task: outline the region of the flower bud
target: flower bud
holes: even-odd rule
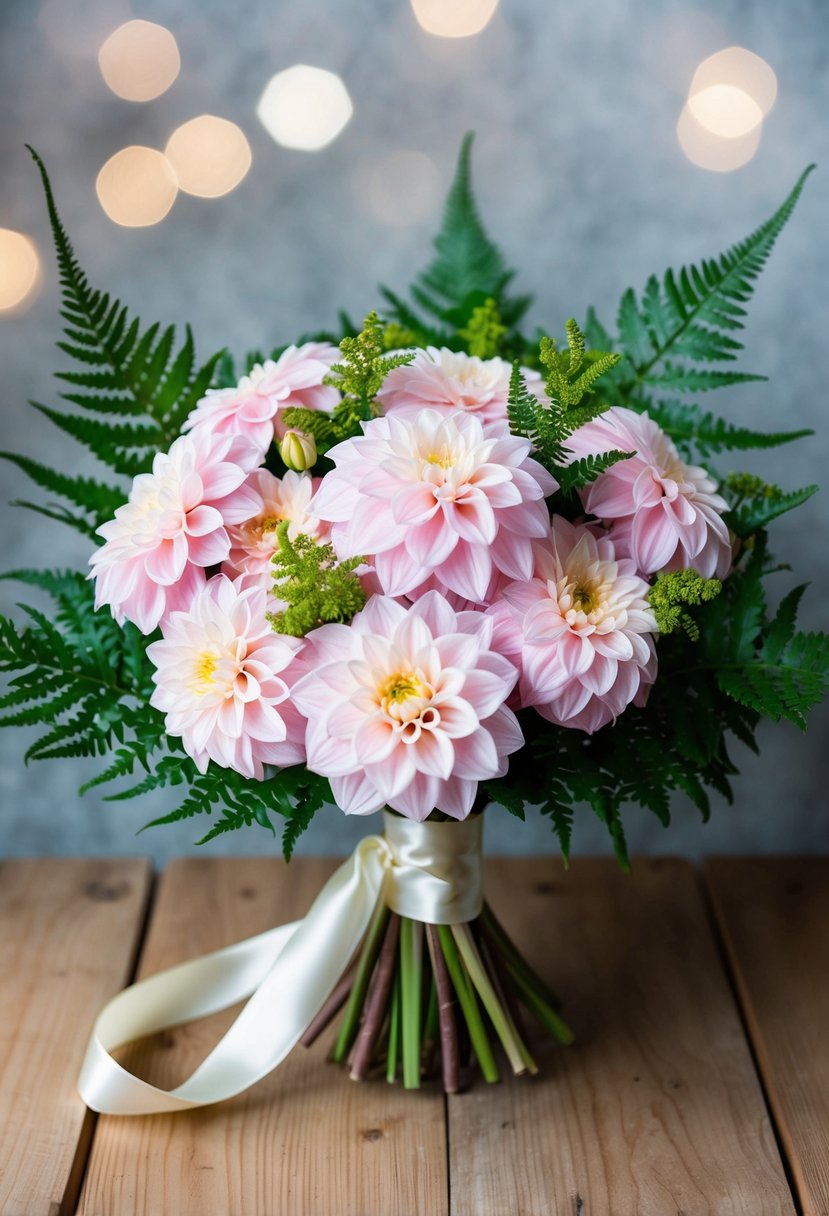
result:
[[[287,468],[297,472],[303,472],[311,468],[316,462],[318,454],[314,437],[306,431],[295,429],[288,429],[285,434],[279,448],[281,457]]]

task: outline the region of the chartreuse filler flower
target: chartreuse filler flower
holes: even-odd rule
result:
[[[17,571],[7,575],[51,596],[53,611],[23,605],[20,623],[3,620],[4,723],[42,727],[26,759],[107,755],[106,769],[86,785],[121,782],[112,800],[169,788],[173,806],[156,824],[202,816],[210,821],[202,842],[241,828],[281,829],[286,859],[316,813],[384,814],[384,834],[368,836],[323,890],[306,918],[133,986],[101,1013],[80,1084],[89,1105],[120,1114],[185,1108],[237,1094],[340,1016],[331,1054],[360,1079],[379,1072],[412,1088],[434,1072],[451,1092],[466,1082],[473,1059],[486,1080],[536,1069],[521,1006],[562,1044],[572,1037],[545,982],[530,969],[482,897],[480,848],[484,806],[495,803],[522,820],[528,803],[549,819],[568,858],[576,808],[586,804],[607,826],[620,863],[627,865],[622,807],[638,803],[667,824],[672,791],[688,794],[707,818],[710,789],[729,800],[733,739],[752,747],[762,717],[805,725],[806,713],[826,693],[829,639],[796,631],[799,585],[770,612],[763,584],[781,566],[770,554],[766,527],[816,490],[771,487],[749,472],[728,472],[731,454],[788,443],[810,432],[761,433],[728,423],[695,403],[697,393],[763,378],[733,370],[752,286],[802,192],[808,169],[774,216],[722,256],[649,279],[643,293],[624,292],[613,335],[591,310],[581,325],[568,320],[562,341],[520,330],[529,299],[511,293],[513,275],[484,231],[470,191],[470,139],[465,140],[431,265],[415,278],[410,301],[386,289],[361,327],[341,314],[338,332],[307,335],[235,366],[226,351],[198,366],[190,333],[177,349],[172,329],[143,328],[120,303],[89,284],[66,237],[39,160],[57,249],[65,327],[60,347],[76,364],[60,374],[62,407],[34,407],[97,457],[105,471],[94,479],[5,452],[47,495],[34,509],[90,538],[90,570]],[[177,1091],[161,1092],[119,1069],[110,1053],[123,1040],[246,998],[250,998],[228,1035]]]

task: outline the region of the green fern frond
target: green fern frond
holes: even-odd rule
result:
[[[565,442],[575,430],[608,407],[595,397],[594,386],[600,377],[616,366],[620,358],[617,353],[586,349],[584,335],[574,319],[566,322],[567,348],[560,352],[551,338],[542,336],[539,354],[540,362],[546,370],[544,399],[530,392],[524,380],[519,361],[514,361],[508,396],[507,413],[512,432],[529,439],[536,451],[537,458],[557,479],[562,488],[567,491],[596,477],[601,471],[632,454],[616,451],[572,463]]]
[[[127,308],[107,294],[91,287],[79,264],[59,216],[46,168],[38,155],[29,149],[41,175],[57,257],[65,335],[58,347],[82,365],[81,370],[61,371],[57,376],[69,387],[60,394],[63,400],[99,417],[93,420],[82,414],[67,414],[37,405],[41,413],[88,447],[101,462],[127,477],[150,468],[155,452],[167,449],[179,434],[185,419],[212,384],[219,354],[200,367],[196,367],[192,335],[188,327],[183,346],[176,352],[174,327],[163,329],[156,323],[141,333],[139,320],[129,318]],[[67,481],[63,489],[73,489]]]
[[[392,318],[414,333],[419,344],[450,345],[457,346],[464,340],[457,335],[467,326],[476,309],[486,306],[487,300],[493,300],[505,332],[514,329],[531,303],[530,296],[510,296],[506,291],[516,272],[508,268],[501,253],[488,235],[479,214],[472,189],[471,152],[474,137],[470,132],[463,140],[453,181],[444,207],[441,228],[434,241],[436,256],[425,270],[418,275],[410,289],[413,300],[427,315],[437,320],[439,328],[436,334],[434,322],[424,321],[416,311],[387,289],[380,288],[392,308]],[[516,343],[507,341],[511,350]],[[448,326],[449,334],[441,333]]]
[[[716,362],[733,361],[742,345],[733,335],[743,328],[747,301],[777,239],[793,211],[813,166],[808,167],[778,210],[752,234],[720,256],[677,271],[667,270],[661,282],[651,275],[639,302],[631,289],[623,293],[617,319],[620,347],[624,351],[629,382],[626,395],[634,394],[639,386],[646,385],[682,392],[704,390],[754,379],[738,372],[690,370],[671,361],[679,358],[692,361]]]
[[[766,527],[769,522],[805,503],[818,491],[818,485],[811,485],[786,493],[775,486],[767,486],[758,494],[747,502],[728,512],[725,517],[729,526],[739,538],[746,539]]]
[[[87,536],[94,536],[97,527],[113,516],[116,509],[125,501],[126,494],[117,487],[81,476],[68,476],[30,458],[10,452],[0,452],[0,459],[13,464],[26,474],[35,484],[81,508],[82,514],[76,515],[61,507],[59,516],[39,504],[21,503],[29,508],[69,524]]]
[[[695,404],[669,400],[652,403],[632,400],[627,404],[640,412],[646,412],[671,438],[685,455],[704,459],[721,451],[765,449],[783,445],[814,434],[813,430],[806,428],[792,431],[760,432],[728,423],[722,418],[710,412],[704,412]]]

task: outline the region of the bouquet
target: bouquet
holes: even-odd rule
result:
[[[512,292],[513,273],[486,234],[471,195],[469,136],[465,139],[430,266],[414,280],[409,300],[388,289],[360,326],[341,313],[338,332],[311,334],[236,366],[226,351],[197,366],[191,333],[177,350],[173,329],[143,328],[118,301],[89,286],[64,231],[40,160],[62,282],[65,353],[79,366],[58,374],[71,410],[34,407],[98,458],[109,474],[97,480],[6,452],[51,498],[30,507],[87,535],[95,546],[88,572],[19,570],[10,576],[51,596],[52,611],[25,605],[25,627],[3,619],[4,723],[44,727],[26,758],[108,755],[108,766],[85,787],[124,781],[114,800],[176,786],[181,799],[158,823],[212,816],[202,842],[241,828],[281,826],[285,858],[318,811],[384,815],[384,835],[368,836],[324,889],[305,919],[133,986],[101,1014],[80,1087],[91,1106],[123,1113],[193,1106],[238,1092],[340,1015],[333,1055],[359,1080],[379,1070],[413,1088],[434,1071],[455,1092],[473,1059],[488,1082],[506,1063],[516,1072],[536,1071],[524,1018],[527,1012],[563,1044],[571,1038],[552,991],[528,966],[482,897],[480,855],[484,806],[496,803],[520,820],[531,803],[547,816],[568,858],[575,807],[585,803],[606,825],[621,864],[627,864],[621,807],[639,803],[667,825],[671,792],[684,791],[708,817],[710,789],[730,799],[732,737],[752,748],[763,716],[801,726],[828,686],[829,638],[796,631],[799,585],[770,613],[764,591],[765,576],[782,568],[769,553],[766,526],[816,491],[773,486],[749,472],[720,472],[722,454],[788,443],[810,432],[759,433],[729,423],[690,400],[698,393],[763,378],[733,369],[752,285],[797,202],[809,169],[769,221],[720,257],[649,279],[642,294],[624,293],[613,336],[594,314],[567,322],[564,342],[519,328],[530,299]],[[184,1086],[167,1095],[119,1070],[110,1053],[121,1041],[247,997],[251,998],[228,1035]]]

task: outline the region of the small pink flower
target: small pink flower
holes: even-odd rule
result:
[[[575,459],[615,449],[636,453],[599,476],[583,493],[585,509],[599,518],[613,523],[612,534],[617,552],[630,555],[643,575],[692,567],[704,577],[725,577],[733,560],[730,533],[722,516],[728,505],[716,492],[716,483],[703,468],[683,463],[673,442],[649,416],[615,406],[575,432],[566,442]]]
[[[642,705],[656,674],[656,655],[653,636],[657,626],[647,599],[648,585],[638,574],[631,559],[617,559],[611,539],[595,537],[593,528],[574,525],[559,517],[553,520],[553,547],[544,555],[538,548],[538,576],[526,583],[513,583],[505,589],[504,598],[487,610],[497,624],[492,645],[513,660],[520,670],[519,693],[521,707],[532,706],[552,723],[592,733],[616,718],[632,702]]]
[[[215,435],[202,431],[177,438],[168,452],[155,455],[152,472],[135,477],[127,503],[116,510],[114,519],[97,529],[106,542],[90,558],[91,575],[96,581],[96,608],[107,603],[119,624],[128,618],[144,633],[150,633],[169,612],[186,607],[204,581],[203,568],[218,564],[226,558],[231,547],[226,525],[236,524],[262,511],[262,500],[252,487],[245,484],[247,475],[258,461],[258,453],[251,441],[240,435]]]
[[[475,414],[485,428],[507,429],[507,401],[512,365],[498,356],[486,360],[444,348],[429,347],[418,350],[412,362],[392,370],[385,379],[378,397],[385,413],[411,417],[425,407],[442,410],[460,410]],[[535,392],[542,392],[542,380],[539,372],[523,367],[522,372],[528,387]]]
[[[533,570],[532,538],[547,537],[550,519],[543,499],[557,487],[552,477],[530,456],[530,442],[510,435],[487,436],[474,415],[425,409],[413,417],[387,416],[363,424],[364,435],[345,441],[327,452],[337,467],[326,475],[310,509],[323,520],[332,522],[332,542],[340,558],[370,554],[381,586],[388,596],[413,595],[432,577],[440,588],[477,604],[483,601],[497,571],[515,579],[530,578]]]
[[[163,627],[163,639],[151,644],[146,650],[156,669],[151,704],[166,714],[165,725],[168,734],[182,738],[185,749],[204,773],[210,760],[252,778],[263,780],[265,764],[292,765],[305,760],[303,741],[305,722],[292,702],[290,684],[296,678],[295,657],[302,644],[300,640],[274,634],[266,618],[266,593],[261,587],[236,584],[223,575],[216,575],[200,589],[186,612],[173,612]]]
[[[210,389],[191,413],[185,424],[184,430],[206,428],[213,432],[224,434],[245,434],[258,446],[260,463],[275,438],[281,438],[285,429],[281,421],[285,409],[293,407],[330,412],[340,400],[337,389],[323,384],[323,379],[340,356],[337,348],[330,344],[308,342],[299,347],[289,346],[276,362],[268,360],[262,365],[258,364],[232,388]]]
[[[229,527],[230,549],[224,571],[231,577],[241,573],[248,574],[268,590],[272,589],[274,570],[271,562],[278,547],[277,530],[279,523],[289,520],[288,537],[292,542],[301,533],[322,541],[327,539],[327,527],[309,513],[309,506],[314,492],[320,484],[320,479],[289,471],[280,480],[265,469],[258,469],[248,475],[247,484],[256,494],[263,504],[257,514],[239,524]]]
[[[457,819],[466,818],[473,804],[479,781],[507,772],[507,756],[522,747],[523,738],[514,715],[504,704],[517,679],[514,665],[490,649],[492,622],[480,612],[454,612],[439,593],[431,592],[408,609],[390,598],[376,595],[347,625],[326,624],[307,636],[310,671],[293,688],[295,702],[308,719],[306,742],[309,768],[329,778],[336,801],[346,814],[368,814],[386,805],[421,822],[436,808]]]

